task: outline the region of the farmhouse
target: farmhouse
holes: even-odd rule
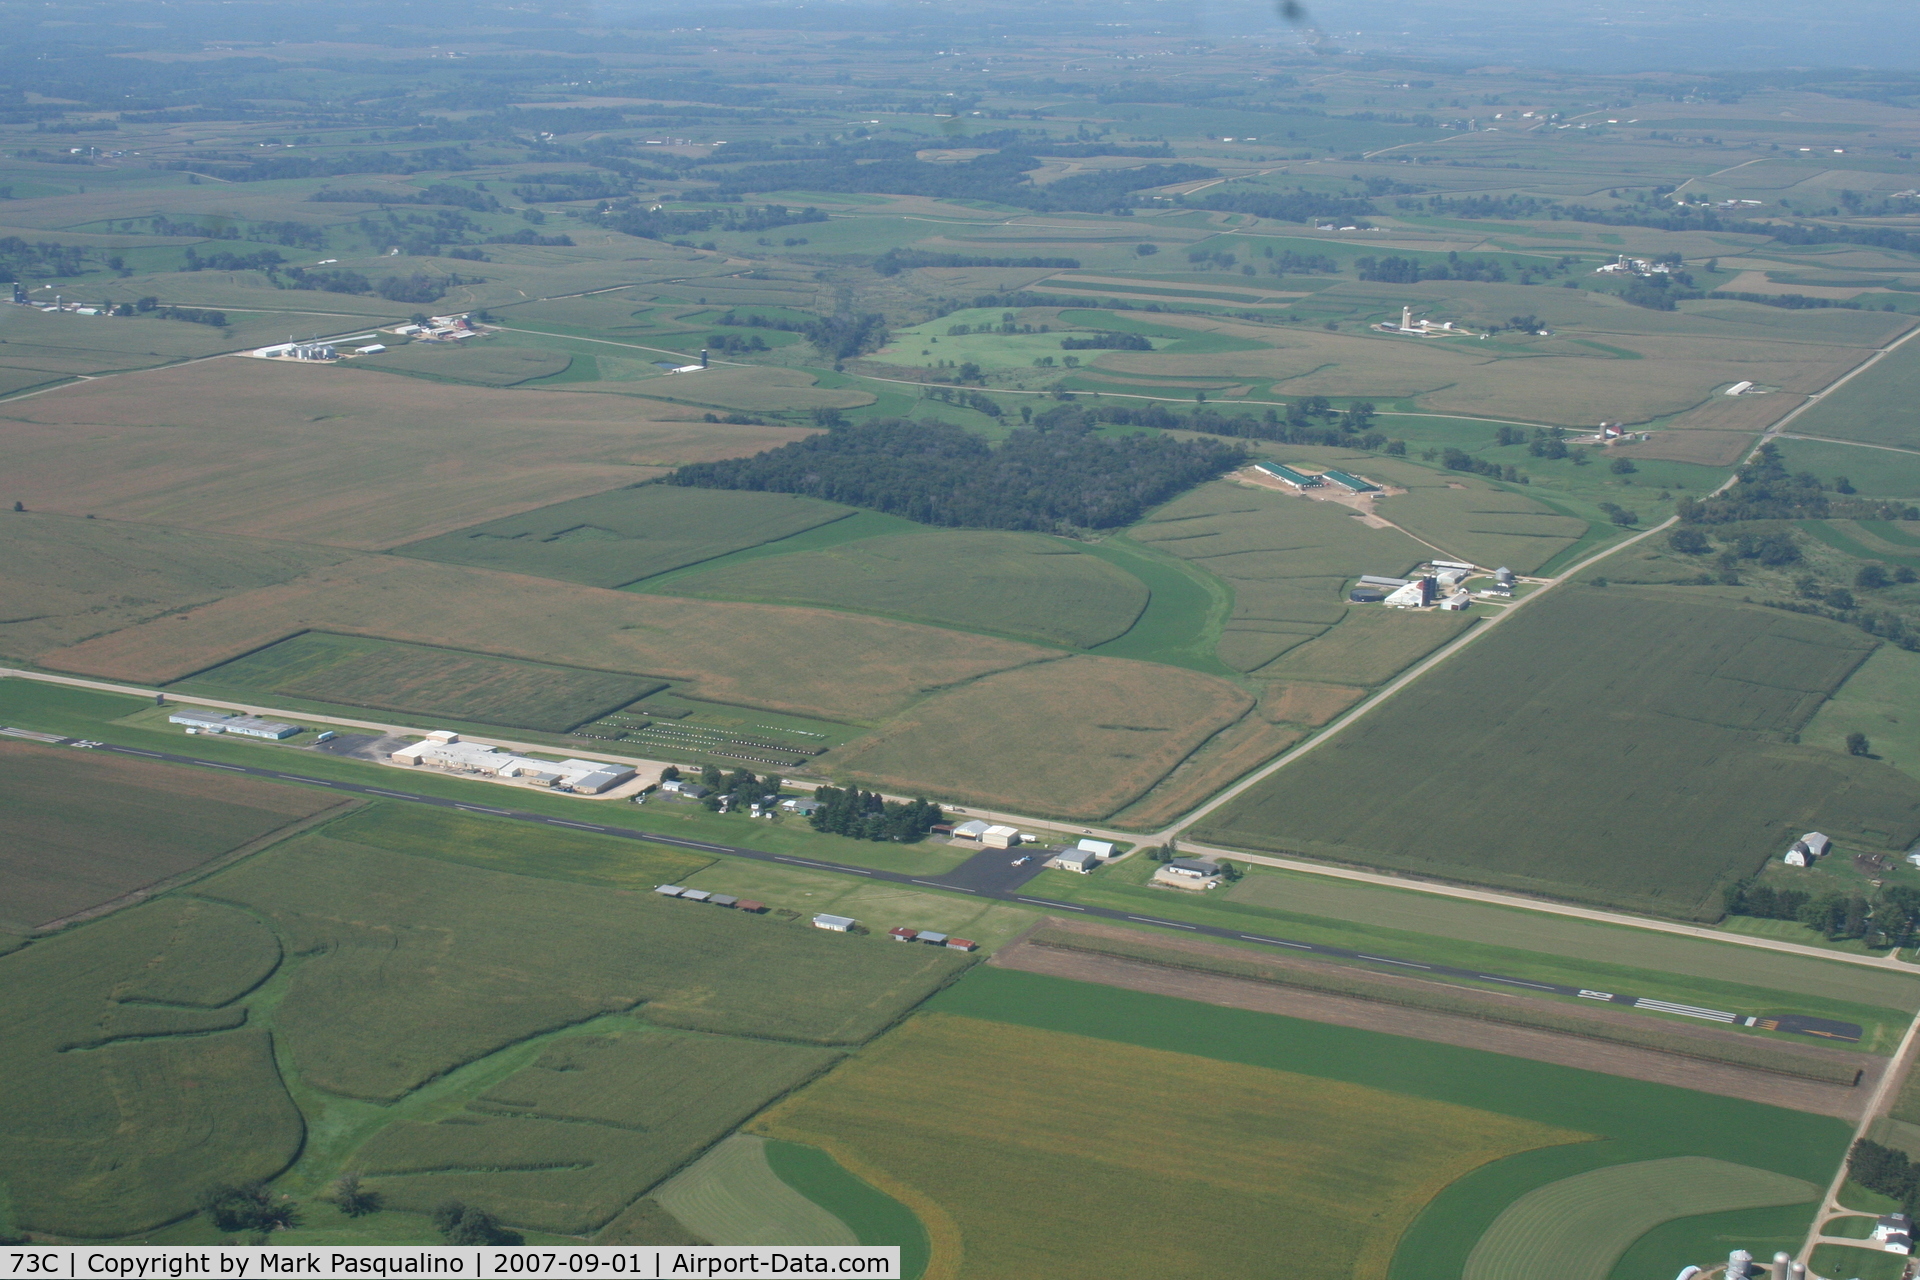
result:
[[[200,732],[229,733],[273,740],[282,740],[301,732],[301,726],[249,716],[208,711],[182,710],[169,716],[169,723],[179,724]]]
[[[1784,857],[1786,865],[1806,867],[1812,865],[1831,851],[1831,840],[1820,832],[1811,832],[1804,835],[1794,842]]]
[[[816,928],[839,932],[848,932],[854,927],[857,921],[851,918],[822,913],[815,915],[812,919],[812,925]]]
[[[1323,482],[1319,476],[1301,472],[1282,464],[1263,461],[1255,464],[1255,469],[1268,476],[1279,480],[1297,489],[1303,489],[1320,486]]]

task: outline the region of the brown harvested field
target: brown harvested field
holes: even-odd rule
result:
[[[1325,724],[1350,707],[1366,694],[1364,689],[1347,686],[1292,682],[1273,685],[1261,697],[1260,714],[1271,721],[1292,723],[1315,727]]]
[[[261,588],[38,657],[41,664],[63,671],[150,683],[176,680],[307,630],[382,638],[688,682],[692,696],[844,720],[871,721],[893,714],[924,693],[1056,656],[1055,650],[910,623],[799,607],[716,602],[604,590],[511,573],[384,556],[361,556],[288,582]]]
[[[1272,723],[1258,715],[1249,715],[1223,732],[1183,762],[1145,796],[1110,819],[1114,824],[1144,831],[1157,829],[1197,806],[1214,793],[1283,752],[1306,736],[1300,728]]]
[[[1805,1112],[1857,1119],[1885,1060],[1838,1051],[1806,1050],[1842,1057],[1867,1072],[1859,1086],[1847,1087],[1581,1037],[1304,989],[1038,945],[1024,939],[998,949],[988,963],[1007,968],[1470,1048],[1749,1100]],[[1238,962],[1249,958],[1249,952],[1220,945],[1155,937],[1156,947],[1225,954]],[[1085,929],[1136,939],[1137,933],[1054,920],[1055,927]],[[1662,1023],[1661,1031],[1680,1030],[1705,1038],[1735,1034],[1700,1028],[1672,1028]],[[1525,1002],[1527,997],[1485,993],[1489,1002]],[[1642,1015],[1594,1010],[1596,1015],[1649,1021]],[[1389,985],[1415,980],[1368,974]],[[1452,994],[1467,994],[1465,988],[1448,988]]]
[[[933,696],[881,731],[848,745],[837,761],[837,771],[896,792],[932,788],[931,794],[974,803],[1012,806],[1027,811],[1091,820],[1114,812],[1146,792],[1200,745],[1250,711],[1252,699],[1223,680],[1178,668],[1087,655],[1008,670]]]
[[[271,836],[339,804],[337,797],[315,790],[109,754],[0,740],[0,915],[8,927],[21,931],[66,919],[190,871],[254,841]]]
[[[1631,458],[1696,463],[1711,466],[1731,466],[1739,462],[1752,446],[1756,437],[1754,433],[1712,430],[1658,431],[1646,442],[1612,446],[1609,452]]]
[[[801,437],[802,429],[699,423],[697,411],[650,401],[473,388],[324,367],[285,367],[234,357],[82,384],[0,407],[0,445],[9,459],[10,496],[33,510],[134,520],[212,531],[376,550],[548,504],[636,483],[682,463],[750,454]]]
[[[1805,402],[1805,396],[1782,392],[1733,397],[1716,395],[1697,407],[1677,416],[1665,424],[1668,428],[1752,433],[1762,430]]]

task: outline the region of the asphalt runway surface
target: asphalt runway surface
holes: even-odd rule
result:
[[[399,800],[775,864],[785,864],[884,882],[915,885],[1032,905],[1054,911],[1137,924],[1232,941],[1242,941],[1438,978],[1495,983],[1523,990],[1580,998],[1726,1024],[1802,1035],[1833,1042],[1858,1043],[1864,1031],[1856,1024],[1796,1015],[1760,1018],[1608,991],[1534,981],[1439,964],[1419,962],[1199,924],[1187,923],[1026,895],[1020,891],[1041,869],[1041,857],[1015,867],[1018,851],[985,850],[941,877],[922,877],[676,837],[663,834],[412,793],[370,785],[320,779],[271,769],[229,764],[87,740],[68,740],[67,745],[92,742],[92,749],[322,787],[347,793]]]

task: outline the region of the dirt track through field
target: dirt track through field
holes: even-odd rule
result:
[[[1041,974],[1471,1048],[1852,1120],[1857,1119],[1885,1063],[1882,1059],[1853,1054],[1839,1055],[1867,1070],[1860,1085],[1851,1088],[1585,1038],[1373,1001],[1042,946],[1023,938],[995,952],[990,964]],[[1155,946],[1248,959],[1245,951],[1205,943],[1154,939]],[[1088,929],[1109,936],[1138,938],[1129,930]],[[1392,975],[1367,975],[1392,985]],[[1702,1037],[1709,1040],[1725,1034],[1708,1031]],[[1644,1021],[1644,1015],[1614,1015]],[[1053,921],[1054,928],[1076,923]]]

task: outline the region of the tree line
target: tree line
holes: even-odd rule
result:
[[[749,457],[683,466],[663,482],[694,487],[795,493],[885,512],[932,525],[1060,532],[1075,529],[1110,529],[1134,523],[1151,507],[1245,462],[1243,450],[1210,441],[1181,441],[1162,435],[1100,436],[1083,417],[1063,417],[1015,431],[997,447],[960,427],[945,422],[886,419],[834,426],[824,433]]]
[[[1845,494],[1830,498],[1826,485],[1810,472],[1789,473],[1778,445],[1770,442],[1763,444],[1753,458],[1737,470],[1735,483],[1722,493],[1699,499],[1684,496],[1677,505],[1676,514],[1683,525],[1718,524],[1752,520],[1845,519],[1920,519],[1920,506],[1860,499]]]
[[[1816,930],[1832,941],[1859,940],[1876,949],[1911,946],[1920,927],[1920,889],[1898,885],[1884,885],[1871,898],[1859,893],[1828,892],[1819,894],[1746,880],[1735,885],[1726,896],[1728,914],[1795,921]]]
[[[884,276],[898,275],[902,270],[927,267],[967,267],[1077,269],[1082,265],[1079,259],[1068,257],[997,257],[933,252],[894,248],[877,258],[871,265],[876,272]]]

